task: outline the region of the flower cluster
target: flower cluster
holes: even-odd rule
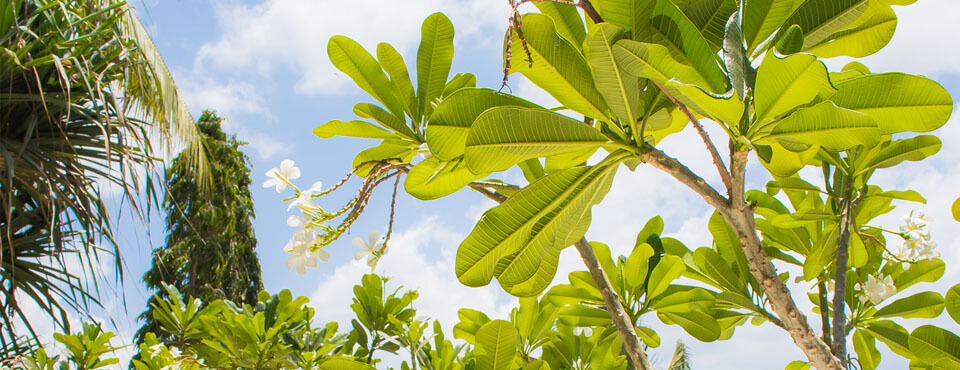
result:
[[[900,226],[900,234],[904,240],[901,248],[897,254],[897,258],[906,261],[915,261],[936,258],[941,255],[935,251],[937,244],[932,240],[929,225],[930,220],[922,211],[915,214],[912,212],[902,218],[904,224]]]
[[[326,226],[325,222],[343,214],[350,206],[332,213],[326,211],[314,202],[314,198],[321,196],[335,189],[339,184],[331,189],[323,190],[321,181],[316,182],[307,189],[302,190],[290,181],[300,177],[300,170],[291,159],[282,160],[280,167],[270,169],[266,174],[269,179],[263,184],[264,188],[275,187],[278,192],[284,192],[289,186],[296,194],[284,201],[290,201],[287,211],[295,210],[300,212],[287,218],[287,225],[296,229],[291,240],[282,249],[291,255],[286,259],[286,268],[294,270],[300,275],[305,275],[308,268],[316,268],[318,264],[317,260],[328,262],[331,256],[323,247],[333,241],[343,230]],[[382,255],[387,252],[383,242],[379,242],[380,236],[379,232],[371,231],[369,244],[358,237],[353,243],[362,249],[354,255],[357,260],[367,257],[368,264],[373,268]]]
[[[859,289],[864,293],[865,297],[861,296],[861,301],[868,299],[874,304],[878,304],[882,301],[890,297],[896,293],[897,289],[891,277],[889,276],[884,276],[881,280],[872,275],[870,275],[865,283],[858,285]]]

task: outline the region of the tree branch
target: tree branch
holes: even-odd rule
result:
[[[603,298],[606,309],[621,335],[627,353],[637,370],[654,370],[636,333],[631,319],[622,304],[618,295],[613,289],[609,281],[587,240],[583,238],[574,244],[598,288]],[[479,192],[490,199],[498,203],[502,203],[507,200],[507,196],[489,188],[485,187],[486,183],[474,182],[469,184],[470,188]],[[518,189],[520,187],[512,186]]]
[[[735,193],[732,188],[731,174],[727,170],[719,153],[716,147],[702,126],[691,111],[682,103],[668,92],[662,84],[656,80],[650,79],[665,96],[675,104],[694,126],[709,152],[720,176],[729,194]]]
[[[732,195],[734,199],[741,200],[734,204],[719,194],[702,179],[675,159],[665,155],[662,151],[648,147],[643,155],[644,161],[666,172],[697,193],[709,204],[718,210],[727,223],[736,231],[747,258],[750,272],[760,283],[773,309],[796,344],[800,348],[815,367],[822,370],[838,370],[843,369],[840,360],[834,356],[829,348],[810,327],[805,317],[798,308],[789,290],[781,280],[763,248],[757,235],[753,207],[742,201],[743,193]],[[747,155],[744,151],[735,156],[733,165],[737,186],[743,185]]]

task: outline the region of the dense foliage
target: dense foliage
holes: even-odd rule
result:
[[[125,3],[118,0],[57,1],[51,0],[13,0],[0,3],[0,106],[0,206],[4,211],[0,213],[0,271],[0,356],[18,350],[36,335],[26,313],[36,307],[60,327],[68,330],[67,312],[84,312],[89,305],[99,305],[98,282],[101,262],[109,262],[106,255],[120,252],[114,240],[110,213],[103,200],[114,192],[139,215],[138,199],[154,197],[150,171],[143,174],[143,166],[150,163],[160,142],[150,141],[149,133],[161,133],[163,139],[192,139],[197,133],[168,72],[141,24],[129,11]],[[204,158],[196,141],[189,142],[193,159]],[[119,258],[113,268],[122,277]]]
[[[216,187],[216,191],[202,191],[185,154],[174,159],[167,170],[165,206],[168,235],[165,246],[154,250],[152,266],[142,277],[148,288],[157,292],[140,318],[146,322],[136,336],[136,343],[143,343],[145,332],[156,332],[161,341],[167,343],[169,339],[161,334],[151,312],[156,299],[162,299],[166,291],[162,289],[164,285],[169,285],[205,302],[211,302],[217,299],[225,299],[241,304],[255,304],[258,292],[262,290],[261,268],[255,251],[256,241],[253,229],[254,210],[249,187],[251,182],[249,160],[239,149],[244,144],[232,136],[228,137],[221,129],[221,118],[206,110],[197,122],[208,157],[208,173]]]

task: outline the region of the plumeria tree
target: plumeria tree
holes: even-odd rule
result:
[[[750,321],[783,328],[807,357],[790,368],[876,368],[880,362],[877,341],[910,360],[912,368],[955,368],[960,365],[960,338],[949,330],[926,324],[908,333],[901,320],[938,317],[946,307],[956,320],[960,307],[955,288],[945,293],[926,291],[892,300],[907,287],[940,279],[944,270],[924,214],[910,212],[899,230],[876,219],[894,210],[893,200],[926,203],[922,195],[907,189],[882,189],[871,182],[874,174],[934,155],[943,144],[936,135],[924,134],[945,125],[953,109],[953,98],[935,80],[902,73],[874,73],[858,61],[832,72],[821,60],[837,57],[861,58],[881,50],[894,34],[897,17],[893,7],[911,4],[911,0],[617,0],[514,1],[505,41],[504,78],[518,72],[562,104],[552,110],[497,90],[478,88],[469,73],[450,76],[454,27],[441,13],[425,20],[416,63],[416,89],[401,57],[389,44],[378,44],[375,57],[349,38],[335,35],[327,46],[332,63],[381,105],[360,102],[353,109],[359,119],[327,122],[313,131],[323,139],[339,135],[382,140],[354,157],[352,174],[363,178],[357,197],[332,213],[310,200],[340,188],[347,179],[326,190],[297,194],[293,199],[308,221],[298,225],[318,232],[295,242],[318,254],[356,220],[376,186],[393,181],[394,200],[403,174],[405,192],[422,200],[437,199],[467,187],[501,204],[487,211],[458,249],[455,274],[465,286],[485,286],[495,279],[506,292],[519,297],[543,297],[563,313],[568,326],[616,328],[617,335],[598,337],[598,343],[623,349],[629,368],[652,369],[644,348],[660,344],[655,332],[639,324],[643,314],[654,314],[664,323],[678,325],[701,341],[733,339],[736,327]],[[631,254],[614,258],[604,244],[585,240],[593,205],[602,202],[618,172],[633,170],[645,165],[668,174],[716,210],[707,225],[714,243],[691,251],[679,240],[661,237],[663,222],[653,219],[640,231]],[[683,129],[696,132],[721,181],[714,185],[660,148],[661,141]],[[587,269],[569,275],[570,284],[551,287],[561,250],[574,245]],[[762,164],[755,177],[769,179],[764,189],[746,189],[748,161]],[[812,284],[813,312],[802,312],[796,301],[806,293],[790,282]],[[494,176],[512,168],[521,170],[529,184],[507,184]],[[475,335],[510,342],[509,330],[489,329]],[[494,361],[489,369],[516,368],[513,360]],[[776,270],[782,263],[798,266],[799,275]],[[716,126],[723,134],[719,140],[708,135],[704,125]],[[525,3],[539,11],[521,15]],[[812,313],[821,321],[817,329],[807,315]]]

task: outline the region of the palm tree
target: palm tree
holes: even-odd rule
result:
[[[256,305],[258,293],[263,289],[260,265],[255,251],[256,241],[253,229],[254,208],[249,187],[251,183],[249,159],[238,149],[244,144],[232,136],[228,137],[221,129],[221,119],[212,112],[205,110],[197,123],[209,154],[209,173],[217,185],[217,192],[200,192],[184,156],[179,156],[173,160],[167,171],[167,193],[165,200],[168,232],[166,246],[154,250],[152,267],[142,276],[148,288],[157,291],[140,317],[145,323],[136,335],[136,343],[143,343],[146,333],[153,332],[163,342],[169,344],[168,333],[164,332],[153,315],[156,302],[168,298],[163,285],[170,285],[189,296],[209,303],[219,299],[227,299],[241,306],[245,304]]]
[[[692,370],[690,360],[690,356],[687,348],[682,341],[678,340],[675,349],[674,354],[666,370]]]
[[[105,254],[113,254],[118,279],[122,277],[118,246],[113,237],[109,208],[105,207],[103,186],[120,188],[121,201],[143,217],[139,202],[157,203],[151,164],[158,152],[149,138],[159,132],[163,146],[176,142],[186,143],[197,175],[206,174],[204,150],[186,107],[152,41],[129,7],[121,0],[8,0],[0,4],[0,90],[0,236],[0,348],[17,348],[23,337],[37,338],[23,302],[33,301],[60,329],[68,329],[67,314],[98,304],[99,263]]]

